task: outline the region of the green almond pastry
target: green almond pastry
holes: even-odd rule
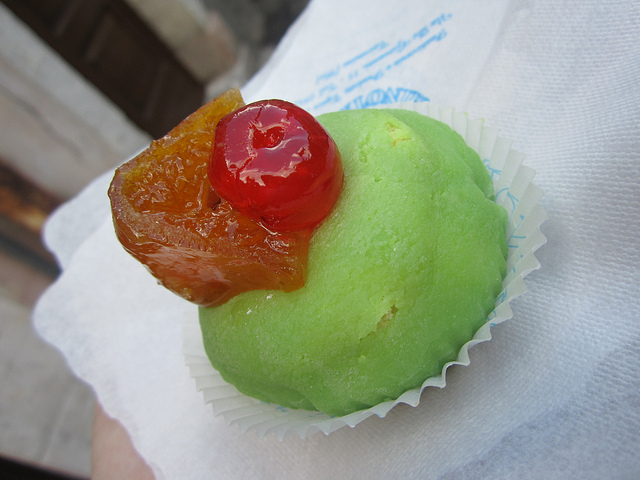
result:
[[[506,268],[506,211],[494,202],[493,183],[479,156],[447,125],[409,110],[361,110],[334,112],[317,118],[332,136],[342,156],[344,185],[334,209],[314,231],[309,245],[307,283],[297,291],[255,290],[241,293],[218,307],[200,307],[200,322],[207,356],[222,376],[244,394],[287,407],[321,411],[339,417],[396,398],[408,390],[420,386],[427,378],[440,374],[445,363],[456,359],[460,350],[485,322],[500,292]]]

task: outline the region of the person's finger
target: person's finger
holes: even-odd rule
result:
[[[120,423],[107,415],[100,405],[96,402],[93,424],[92,451],[92,480],[115,480],[123,479],[146,480],[155,480],[152,471],[132,445],[129,435]]]

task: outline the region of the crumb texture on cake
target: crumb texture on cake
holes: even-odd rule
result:
[[[506,211],[493,202],[493,185],[479,156],[448,126],[414,112],[395,110],[338,111],[318,118],[333,137],[342,153],[345,177],[343,192],[331,215],[317,228],[310,245],[307,283],[302,289],[288,293],[277,291],[255,291],[243,293],[217,308],[200,308],[200,320],[206,352],[215,368],[244,394],[288,407],[322,411],[331,415],[343,415],[395,398],[440,372],[445,363],[455,359],[462,345],[470,340],[492,310],[506,270]]]

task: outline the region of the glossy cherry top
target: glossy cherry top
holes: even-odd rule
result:
[[[213,189],[239,212],[264,224],[267,228],[277,231],[299,231],[312,229],[326,217],[337,200],[343,184],[343,174],[340,153],[332,138],[311,114],[291,103],[280,100],[266,100],[247,105],[224,117],[217,125],[208,173]]]

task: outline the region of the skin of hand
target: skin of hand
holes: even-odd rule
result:
[[[106,414],[100,404],[96,403],[93,422],[92,451],[92,469],[91,480],[100,480],[128,479],[141,480],[154,480],[155,477],[151,469],[134,448],[129,435],[120,423]]]

